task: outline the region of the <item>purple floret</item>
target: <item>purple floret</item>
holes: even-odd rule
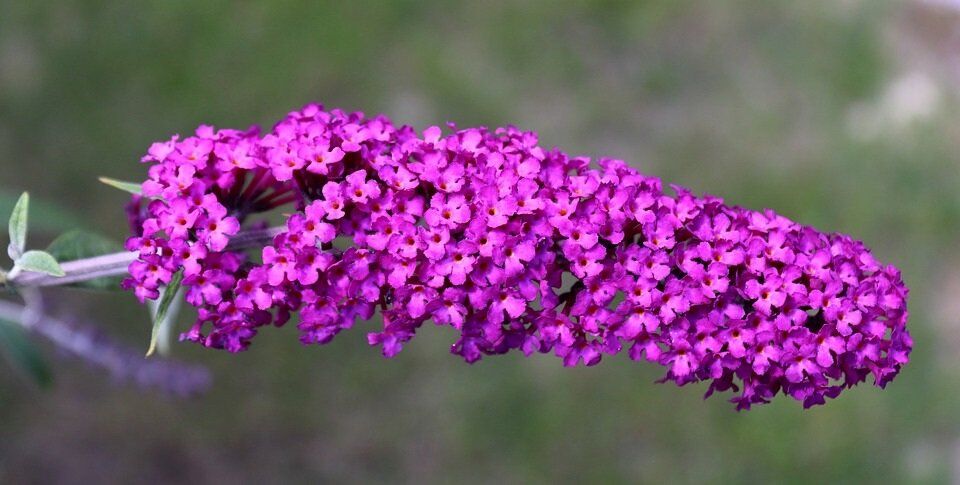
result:
[[[724,204],[721,198],[696,196],[678,186],[666,195],[659,179],[644,176],[621,160],[599,159],[593,169],[589,159],[539,147],[536,134],[511,127],[464,129],[444,137],[439,127],[427,128],[421,137],[409,126],[396,127],[387,119],[309,105],[285,117],[267,134],[200,127],[195,136],[153,144],[144,160],[152,164],[142,192],[152,200],[136,218],[144,232],[128,240],[128,248],[141,252],[124,284],[142,300],[155,297],[176,271],[184,271],[188,301],[199,309],[199,320],[182,338],[233,352],[246,349],[261,326],[281,325],[297,312],[303,343],[324,343],[380,310],[384,327],[367,337],[389,357],[395,355],[427,320],[452,328],[461,334],[450,350],[469,362],[513,350],[556,354],[566,366],[598,364],[603,355],[626,351],[631,359],[655,362],[667,369],[664,378],[680,385],[708,380],[708,393],[732,390],[738,410],[767,401],[782,392],[812,407],[871,376],[883,388],[907,361],[913,343],[906,328],[908,292],[896,267],[880,265],[862,243],[842,234],[824,234],[768,211],[758,212]],[[252,215],[289,204],[286,229],[251,259],[246,253],[226,250],[228,241]]]

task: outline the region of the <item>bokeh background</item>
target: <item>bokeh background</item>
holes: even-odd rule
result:
[[[366,324],[322,347],[301,348],[293,327],[263,331],[250,351],[238,356],[175,344],[173,356],[210,366],[215,382],[205,396],[182,401],[120,385],[41,342],[55,372],[55,386],[43,391],[6,367],[0,368],[0,483],[960,483],[960,87],[960,2],[949,0],[710,1],[546,0],[323,2],[307,1],[0,1],[0,196],[5,214],[17,193],[29,189],[36,204],[31,241],[37,246],[70,226],[94,230],[121,241],[126,235],[122,193],[95,182],[98,174],[136,181],[146,174],[138,160],[151,142],[208,123],[224,127],[266,126],[308,101],[379,114],[420,128],[453,120],[462,126],[512,124],[539,131],[543,144],[586,155],[621,157],[648,174],[755,209],[772,208],[794,220],[864,239],[881,261],[899,265],[912,289],[910,326],[916,343],[913,360],[885,392],[865,384],[808,412],[788,397],[740,414],[721,397],[702,401],[703,386],[656,385],[660,368],[618,356],[591,368],[566,369],[552,356],[497,356],[469,366],[447,352],[453,331],[427,325],[396,359],[386,360],[365,343]],[[131,295],[54,290],[50,297],[139,349],[148,341],[149,319]]]

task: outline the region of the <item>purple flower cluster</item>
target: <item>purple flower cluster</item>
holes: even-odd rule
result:
[[[396,127],[387,119],[309,105],[285,117],[267,134],[200,127],[195,136],[154,144],[143,161],[152,163],[142,194],[151,200],[137,220],[142,230],[127,246],[141,253],[125,283],[141,299],[154,298],[175,272],[183,270],[187,301],[198,308],[199,320],[183,338],[212,347],[243,351],[261,326],[283,324],[296,312],[303,343],[324,343],[380,309],[384,327],[367,338],[390,358],[428,321],[454,328],[460,334],[451,351],[472,363],[486,354],[552,352],[567,366],[597,364],[603,355],[626,351],[631,359],[653,361],[667,368],[664,378],[680,385],[706,380],[711,392],[733,390],[738,409],[765,402],[781,391],[811,407],[870,376],[883,387],[907,361],[912,343],[906,328],[906,289],[896,268],[878,264],[864,245],[844,235],[826,235],[767,211],[757,212],[725,205],[718,197],[697,197],[679,186],[666,195],[658,179],[644,176],[620,160],[599,159],[591,169],[590,159],[540,147],[536,135],[513,128],[455,130],[445,137],[437,126],[418,133],[408,126]],[[292,203],[285,230],[253,257],[225,248],[249,215]]]

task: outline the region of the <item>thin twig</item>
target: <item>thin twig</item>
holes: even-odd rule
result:
[[[129,264],[138,258],[138,253],[134,251],[127,251],[60,263],[66,275],[58,277],[41,273],[29,272],[18,273],[15,278],[7,278],[6,285],[22,288],[33,287],[58,286],[100,278],[127,274]],[[270,243],[276,235],[286,229],[282,227],[272,227],[272,228],[244,231],[237,234],[230,239],[227,250],[240,250]]]

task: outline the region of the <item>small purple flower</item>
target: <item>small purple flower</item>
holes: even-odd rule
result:
[[[306,161],[290,148],[280,148],[271,151],[268,160],[274,176],[278,181],[288,181],[292,179],[295,172],[301,169],[306,165]]]
[[[743,296],[754,301],[753,308],[765,315],[769,315],[777,308],[782,307],[786,299],[786,293],[782,289],[782,279],[777,275],[775,271],[767,271],[764,274],[762,283],[756,279],[751,279],[747,281],[742,292]]]
[[[328,175],[331,171],[331,165],[338,163],[343,159],[345,154],[340,147],[333,147],[332,149],[327,145],[320,145],[313,146],[307,145],[300,148],[298,155],[302,158],[309,161],[306,167],[306,171],[321,175]]]
[[[344,217],[345,213],[346,202],[343,195],[339,184],[331,181],[323,185],[322,190],[323,198],[320,203],[327,220],[333,221]]]
[[[424,218],[428,225],[433,226],[444,226],[450,229],[456,229],[460,225],[468,222],[471,214],[470,208],[466,203],[465,197],[461,195],[456,195],[448,197],[438,193],[431,200],[431,208],[425,212]]]
[[[436,267],[437,274],[447,276],[453,285],[462,285],[466,280],[468,275],[473,268],[475,260],[476,245],[469,241],[462,241],[457,244],[448,244],[449,248],[446,252],[446,257]]]
[[[378,197],[380,194],[380,187],[376,182],[366,179],[366,173],[363,169],[352,173],[346,177],[346,185],[344,188],[344,192],[351,201],[357,204],[366,204],[369,199]]]
[[[237,219],[231,216],[227,216],[226,208],[216,202],[204,207],[207,215],[199,221],[198,228],[198,239],[209,247],[212,251],[223,251],[226,247],[229,241],[229,237],[235,235],[239,230],[240,225]]]
[[[285,249],[278,250],[272,246],[266,246],[263,250],[262,256],[264,263],[268,268],[268,281],[270,285],[276,286],[281,284],[284,280],[293,281],[297,280],[296,261],[296,257],[292,251]]]
[[[783,356],[783,362],[786,366],[785,374],[788,381],[792,383],[797,383],[801,382],[808,376],[812,376],[818,373],[820,369],[813,356],[816,352],[815,348],[808,344],[796,350],[788,353]]]

